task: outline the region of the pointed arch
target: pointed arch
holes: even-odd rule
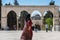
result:
[[[39,14],[41,16],[43,15],[37,10],[36,10],[32,12],[31,17],[37,15],[35,14]]]
[[[53,28],[53,13],[52,12],[48,10],[48,11],[45,12],[43,16],[44,16],[43,22],[44,26],[46,24],[50,25],[48,26],[49,28],[48,29],[50,30],[50,26],[51,24]]]
[[[17,17],[16,13],[12,10],[7,14],[7,25],[9,28],[9,30],[16,30],[17,28]]]
[[[33,20],[40,20],[42,16],[42,14],[37,10],[36,10],[32,12],[31,17]]]
[[[52,15],[53,18],[53,13],[49,10],[45,12],[44,12],[43,16],[46,16],[48,13],[49,15],[47,16],[51,15]]]
[[[19,24],[18,22],[19,28],[19,29],[23,29],[24,25],[24,20],[26,19],[26,15],[30,14],[25,10],[24,10],[19,13],[21,13],[19,19],[18,20]]]

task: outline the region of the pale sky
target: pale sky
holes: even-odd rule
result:
[[[49,5],[49,2],[52,0],[17,0],[20,5],[39,5],[37,6],[44,5]],[[5,3],[9,3],[9,1],[12,5],[14,2],[14,0],[2,0],[3,6]],[[60,7],[60,0],[54,0],[56,5],[59,5]]]

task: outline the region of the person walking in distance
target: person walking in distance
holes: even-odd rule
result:
[[[47,33],[48,31],[48,24],[45,25],[46,31]]]
[[[52,33],[52,25],[50,25],[50,30]]]

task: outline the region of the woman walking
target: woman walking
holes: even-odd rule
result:
[[[30,14],[28,14],[25,21],[25,24],[22,35],[21,36],[21,40],[32,40],[33,33],[32,30],[32,22],[30,18]]]

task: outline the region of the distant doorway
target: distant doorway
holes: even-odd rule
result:
[[[10,11],[7,16],[7,26],[9,30],[16,30],[17,28],[17,17],[15,12],[14,11]]]
[[[51,11],[47,11],[46,13],[45,11],[43,23],[44,25],[47,24],[48,24],[48,27],[50,31],[50,26],[51,24],[53,28],[53,13]]]
[[[24,21],[26,18],[26,17],[29,13],[27,11],[23,10],[23,12],[22,10],[19,18],[18,21],[18,29],[21,30],[19,29],[23,30],[24,25]]]

